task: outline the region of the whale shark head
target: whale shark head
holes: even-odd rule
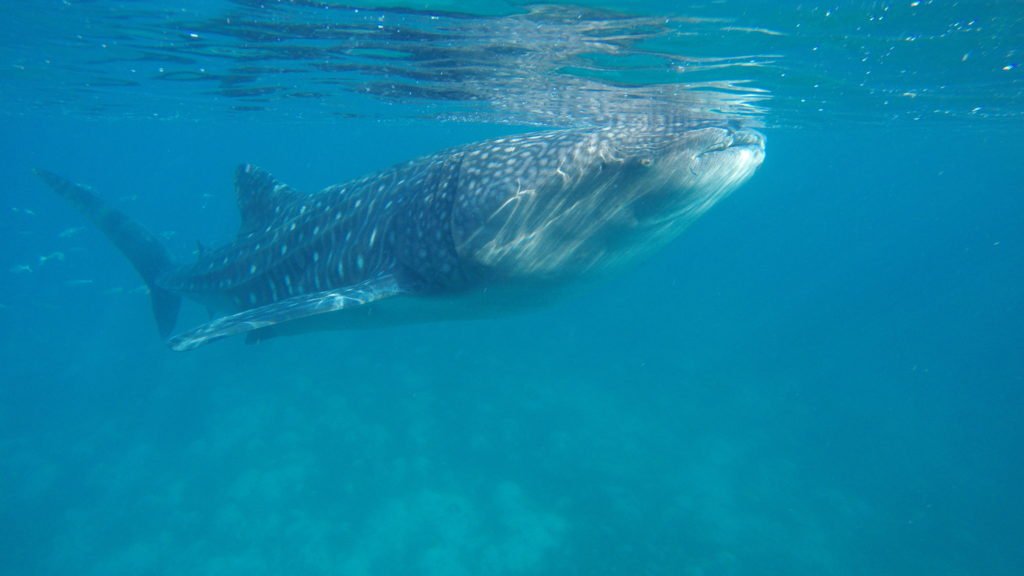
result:
[[[508,278],[557,279],[607,269],[642,255],[666,243],[710,207],[752,176],[764,158],[765,138],[757,131],[720,127],[692,127],[664,124],[605,128],[600,130],[551,132],[490,141],[467,150],[463,155],[452,218],[453,241],[462,258],[492,272]]]

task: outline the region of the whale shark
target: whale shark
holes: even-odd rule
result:
[[[43,181],[91,220],[129,260],[150,289],[152,307],[159,333],[174,351],[191,350],[218,339],[245,334],[248,342],[309,331],[482,316],[548,303],[568,286],[602,276],[663,246],[703,213],[752,176],[765,158],[765,138],[760,132],[740,127],[655,122],[590,128],[541,131],[463,145],[397,165],[375,174],[310,193],[299,192],[251,164],[236,169],[235,188],[241,223],[235,240],[216,249],[202,250],[194,263],[175,263],[159,238],[87,188],[44,170],[36,171]],[[215,314],[211,321],[172,336],[183,296],[206,306]]]

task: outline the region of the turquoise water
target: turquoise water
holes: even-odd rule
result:
[[[766,2],[719,2],[686,6],[649,1],[541,7],[520,3],[400,3],[388,9],[314,2],[67,3],[1,7],[3,205],[0,216],[0,565],[4,574],[651,574],[859,574],[1014,575],[1024,572],[1021,485],[1024,481],[1024,162],[1024,8],[1017,2],[906,2],[784,6]],[[156,334],[141,280],[104,238],[40,184],[30,169],[41,166],[86,184],[158,233],[178,258],[233,238],[237,223],[232,177],[235,164],[253,161],[300,190],[314,190],[455,144],[546,127],[600,125],[618,118],[665,112],[752,125],[768,135],[767,161],[750,181],[660,252],[626,272],[536,312],[495,318],[275,339],[252,346],[230,339],[186,354],[169,352]],[[205,322],[205,310],[186,306],[179,327]]]

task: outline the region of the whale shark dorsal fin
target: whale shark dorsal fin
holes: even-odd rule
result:
[[[235,186],[241,219],[239,236],[253,232],[268,225],[282,207],[294,200],[298,193],[290,187],[277,181],[270,173],[251,164],[242,164],[236,169]]]
[[[401,294],[402,290],[392,275],[385,275],[351,286],[297,296],[216,319],[173,337],[167,343],[174,351],[188,351],[218,339],[264,329],[283,323],[313,316],[356,307],[389,297]]]

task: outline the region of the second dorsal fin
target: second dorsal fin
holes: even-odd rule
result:
[[[281,208],[289,203],[299,194],[288,186],[279,182],[268,172],[250,164],[239,165],[236,171],[235,185],[241,220],[239,235],[244,235],[256,231],[270,223]]]

